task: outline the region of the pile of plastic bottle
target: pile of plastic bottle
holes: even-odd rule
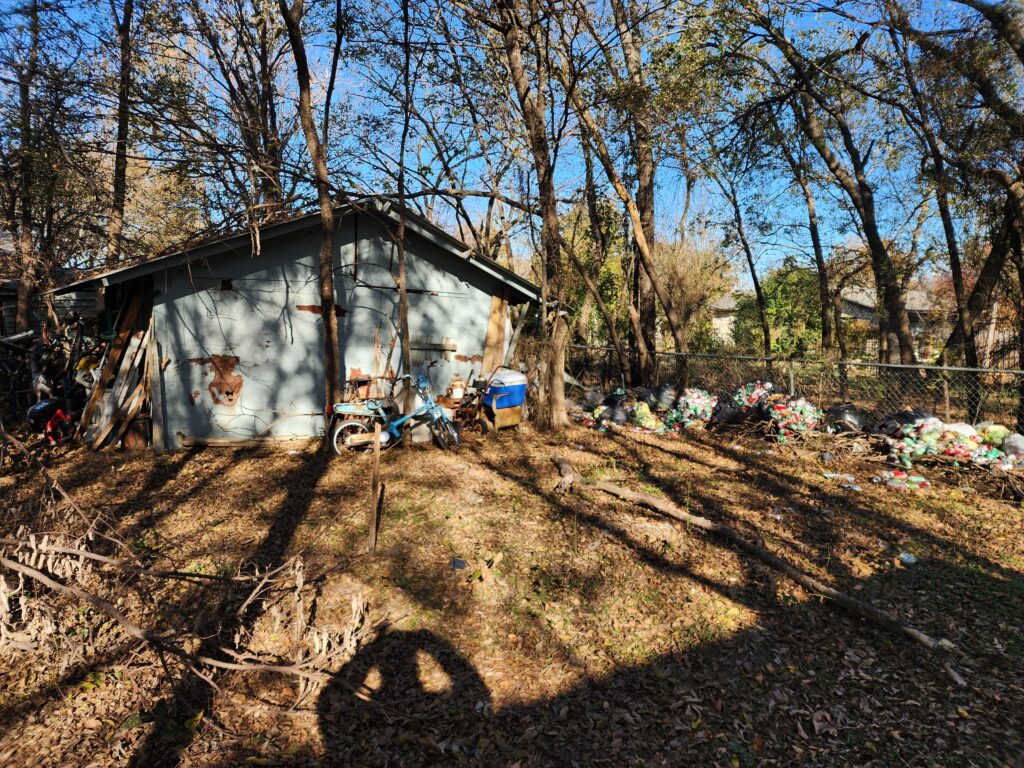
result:
[[[796,398],[772,403],[770,414],[775,425],[778,442],[784,442],[792,436],[814,431],[822,420],[823,415],[821,410],[803,398]]]
[[[911,467],[914,459],[929,456],[946,456],[978,465],[995,465],[1005,469],[1024,468],[1024,437],[1011,433],[1007,427],[989,422],[983,422],[976,427],[963,423],[945,423],[934,416],[903,426],[900,436],[890,441],[890,456],[904,467]]]
[[[675,408],[666,419],[666,424],[678,423],[682,427],[704,428],[710,418],[718,398],[706,390],[697,388],[686,388],[678,400]]]
[[[833,431],[833,421],[848,431],[860,431],[866,415],[850,403],[832,407],[828,416],[805,399],[774,395],[771,382],[754,381],[738,388],[733,395],[716,396],[701,388],[686,388],[674,402],[674,408],[662,410],[675,392],[669,386],[641,392],[618,389],[604,397],[599,391],[588,393],[587,406],[574,416],[584,424],[605,431],[614,425],[679,438],[681,430],[706,427],[710,424],[733,425],[751,419],[770,422],[779,441],[784,442],[796,436],[819,430]],[[1024,437],[999,424],[985,421],[974,426],[964,423],[945,423],[922,409],[899,411],[878,424],[871,432],[886,435],[891,459],[905,469],[911,468],[915,460],[931,456],[946,456],[958,461],[1008,470],[1024,470]],[[899,484],[913,484],[914,477],[883,478]],[[856,410],[856,422],[844,417]]]
[[[754,407],[769,397],[774,388],[773,384],[769,382],[754,381],[746,384],[738,388],[732,397],[741,408],[745,409]]]

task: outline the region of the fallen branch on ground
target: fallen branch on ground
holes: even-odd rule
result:
[[[566,492],[577,486],[594,489],[653,510],[679,521],[692,525],[714,535],[789,577],[798,584],[835,603],[856,616],[891,631],[905,635],[931,651],[944,654],[956,651],[956,646],[947,639],[936,639],[903,622],[890,613],[833,588],[804,572],[796,566],[746,538],[728,526],[685,511],[668,501],[649,494],[637,492],[603,481],[586,481],[562,456],[553,459],[562,477],[554,489],[559,492]],[[963,679],[948,665],[946,670],[958,684],[963,684]]]

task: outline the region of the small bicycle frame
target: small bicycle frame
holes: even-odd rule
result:
[[[434,398],[429,378],[422,373],[414,379],[416,391],[424,403],[410,414],[395,417],[392,410],[380,399],[370,399],[354,403],[339,403],[333,406],[330,416],[329,438],[334,452],[340,455],[346,450],[366,448],[372,445],[372,438],[368,439],[368,433],[372,432],[376,423],[381,425],[381,447],[393,445],[404,439],[411,427],[423,423],[429,424],[432,433],[442,447],[454,449],[460,442],[457,428],[452,424]],[[407,375],[401,378],[412,383],[414,377]]]

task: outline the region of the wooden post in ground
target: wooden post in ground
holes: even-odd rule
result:
[[[376,548],[379,519],[382,503],[382,489],[380,485],[379,463],[380,455],[380,446],[381,426],[378,421],[374,426],[373,459],[372,490],[371,504],[368,517],[369,526],[368,539],[368,551],[373,554]]]
[[[156,455],[160,455],[165,451],[162,415],[159,411],[162,401],[162,383],[161,379],[162,367],[159,360],[159,351],[156,336],[156,318],[154,313],[150,319],[150,325],[147,349],[146,368],[148,373],[147,392],[150,405],[151,439],[152,449]]]

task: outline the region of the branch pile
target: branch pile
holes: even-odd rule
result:
[[[231,574],[200,573],[156,568],[131,550],[108,519],[81,506],[53,477],[34,455],[0,425],[0,441],[35,467],[44,481],[38,502],[18,508],[5,505],[0,511],[0,657],[9,668],[21,654],[59,674],[96,655],[101,648],[130,647],[153,651],[148,657],[171,675],[168,661],[216,687],[216,675],[237,671],[288,675],[297,680],[300,699],[328,680],[332,671],[349,659],[372,629],[367,619],[367,606],[360,594],[352,596],[349,622],[336,631],[315,624],[319,579],[307,579],[301,555],[290,558],[277,567],[260,569],[243,563]],[[173,614],[168,605],[194,605],[197,615]]]

